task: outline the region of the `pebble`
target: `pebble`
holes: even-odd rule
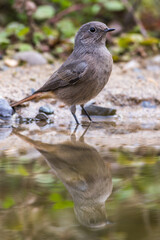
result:
[[[126,71],[132,69],[139,68],[140,67],[139,63],[135,60],[132,60],[127,63],[125,65],[123,69],[123,71]]]
[[[0,123],[0,140],[4,140],[6,138],[12,133],[12,127],[8,124],[4,124],[3,122],[2,126]]]
[[[17,67],[19,63],[17,60],[13,59],[5,59],[4,62],[5,65],[9,67]]]
[[[100,116],[112,116],[116,114],[116,109],[102,107],[94,105],[89,105],[85,107],[85,109],[88,113],[89,115]],[[84,111],[82,109],[82,115],[85,115]]]
[[[50,115],[54,113],[54,111],[52,107],[53,106],[51,106],[47,104],[47,105],[42,106],[39,108],[39,112],[46,113],[44,114]]]
[[[33,88],[30,89],[32,95],[36,90]]]
[[[62,103],[59,105],[59,108],[64,108],[66,105]]]
[[[21,61],[27,62],[30,65],[42,65],[47,63],[46,59],[42,56],[43,55],[35,51],[23,51],[25,52],[20,52],[15,54],[14,57],[14,59]]]
[[[141,106],[145,108],[156,108],[156,105],[152,103],[149,101],[142,101]]]
[[[35,118],[35,120],[40,121],[47,121],[48,119],[47,115],[44,113],[38,113]]]
[[[12,107],[11,107],[7,101],[7,100],[0,96],[0,118],[5,119],[7,119],[11,117],[13,113],[14,112]]]
[[[160,55],[156,55],[158,56],[153,57],[150,59],[153,63],[160,64]]]

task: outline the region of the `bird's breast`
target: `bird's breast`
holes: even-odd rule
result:
[[[76,84],[60,89],[59,88],[56,92],[57,97],[68,105],[72,105],[83,104],[87,102],[98,95],[101,90],[103,89],[107,82],[109,78],[112,68],[112,57],[108,50],[107,51],[106,47],[96,51],[92,54],[88,56],[85,57],[85,61],[87,62],[88,68],[87,72],[85,74]]]

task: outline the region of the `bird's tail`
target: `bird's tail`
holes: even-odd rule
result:
[[[23,103],[34,99],[40,96],[42,94],[40,93],[35,93],[17,102],[12,103],[11,106],[11,107],[15,107],[22,104]]]

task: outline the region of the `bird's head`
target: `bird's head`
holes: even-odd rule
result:
[[[89,22],[81,26],[79,30],[76,35],[75,42],[75,47],[81,45],[93,45],[97,44],[98,45],[105,44],[106,40],[106,36],[108,32],[116,30],[113,28],[108,28],[106,24],[100,22],[94,21],[93,22]]]

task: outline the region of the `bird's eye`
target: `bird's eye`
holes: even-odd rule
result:
[[[90,30],[90,32],[95,32],[95,28],[93,27],[91,27]]]

